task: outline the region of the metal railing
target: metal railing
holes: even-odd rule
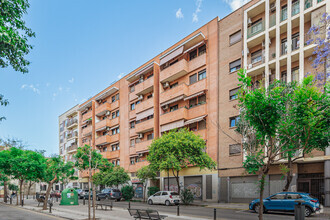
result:
[[[248,28],[247,33],[247,38],[249,38],[256,35],[256,34],[260,33],[265,30],[265,27],[264,20],[259,21],[258,23],[254,24],[250,27]]]
[[[275,13],[271,15],[270,14],[269,21],[269,26],[270,28],[276,25],[276,13]]]
[[[304,8],[305,10],[313,6],[313,1],[311,0],[305,0],[304,4]]]
[[[76,123],[78,123],[78,120],[76,119],[69,119],[67,122],[66,127],[68,127]]]
[[[74,137],[78,137],[78,132],[76,131],[72,132],[71,132],[67,134],[67,139],[70,138]]]
[[[78,148],[77,144],[74,144],[72,145],[68,147],[67,148],[67,152],[75,150]]]
[[[287,12],[287,8],[283,8],[281,11],[281,22],[287,20],[287,16],[288,16]]]
[[[299,1],[296,1],[296,2],[292,4],[292,16],[293,16],[299,13],[300,11]]]

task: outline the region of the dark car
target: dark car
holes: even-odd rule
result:
[[[50,198],[61,198],[61,191],[57,190],[54,191],[50,193]]]
[[[81,190],[76,190],[78,194],[79,199],[83,199],[85,194],[88,194],[88,189],[79,189]]]
[[[119,201],[121,200],[122,194],[119,189],[106,188],[104,189],[98,194],[97,195],[97,200],[106,199],[113,199]]]
[[[273,195],[263,200],[264,204],[264,211],[290,211],[290,212],[294,211],[294,207],[297,202],[295,201],[300,200],[305,201],[301,204],[305,205],[305,216],[307,217],[311,215],[313,213],[319,210],[320,210],[320,204],[318,199],[314,198],[309,194],[308,193],[290,192],[282,192]],[[257,199],[252,201],[249,205],[249,209],[254,211],[258,213],[259,211],[259,203],[260,201],[261,200]]]
[[[86,193],[85,191],[83,197],[87,200],[88,200],[88,196],[89,194],[88,189]],[[93,199],[93,192],[91,189],[90,194],[90,198]],[[96,195],[100,194],[99,193],[99,191],[96,191]]]

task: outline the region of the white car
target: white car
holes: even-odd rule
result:
[[[180,200],[180,197],[178,193],[177,192],[169,191],[160,191],[156,193],[148,198],[148,203],[149,205],[156,204],[164,204],[167,206],[168,206],[172,204],[179,204]]]

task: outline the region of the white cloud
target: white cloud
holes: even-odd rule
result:
[[[56,97],[57,95],[57,93],[53,93],[53,97]]]
[[[34,84],[26,85],[28,84],[23,84],[21,87],[21,89],[29,89],[33,91],[35,93],[40,94],[40,90],[33,85]]]
[[[180,19],[184,17],[183,13],[182,12],[181,8],[179,8],[176,12],[176,18]]]
[[[73,83],[74,82],[74,78],[73,77],[69,80],[68,81],[69,83]]]
[[[121,79],[125,74],[126,73],[121,73],[116,77],[119,79]]]
[[[50,83],[48,81],[46,84],[46,87],[49,87],[50,85]]]
[[[204,0],[196,0],[196,9],[194,13],[193,14],[192,22],[198,22],[199,18],[198,17],[198,13],[201,12],[201,9],[200,9],[202,5],[202,1]]]
[[[229,4],[229,5],[233,11],[239,8],[243,5],[250,1],[251,0],[225,0],[226,3]]]
[[[60,86],[58,89],[60,92],[64,89]]]

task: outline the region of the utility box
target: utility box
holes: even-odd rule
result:
[[[61,194],[61,200],[60,205],[79,205],[78,200],[78,194],[74,188],[67,188],[69,189],[64,189]]]

